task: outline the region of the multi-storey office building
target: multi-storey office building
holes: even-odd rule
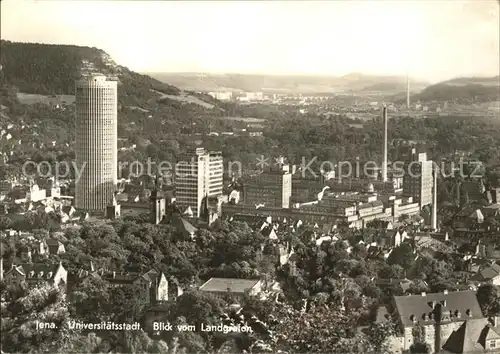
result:
[[[244,203],[251,205],[264,205],[268,207],[290,208],[290,200],[292,193],[292,175],[289,170],[289,166],[285,165],[278,168],[269,169],[258,175],[254,176],[244,183]]]
[[[175,173],[176,204],[183,208],[190,208],[194,216],[199,217],[201,214],[203,201],[205,197],[218,196],[222,194],[223,190],[223,158],[221,152],[208,152],[202,148],[198,148],[193,155],[187,155],[176,164]]]
[[[421,208],[432,203],[433,183],[433,162],[427,159],[427,153],[419,153],[417,154],[415,149],[411,149],[408,155],[405,167],[403,179],[403,195],[407,197],[413,197],[413,199],[419,203]]]

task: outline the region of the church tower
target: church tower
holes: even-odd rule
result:
[[[166,200],[163,192],[161,186],[159,179],[159,176],[157,176],[155,182],[155,187],[151,194],[150,198],[151,202],[151,222],[154,224],[158,224],[162,221],[166,214]]]

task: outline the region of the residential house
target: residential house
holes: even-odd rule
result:
[[[415,336],[415,329],[420,328],[427,344],[431,346],[433,352],[437,352],[441,350],[449,340],[452,333],[459,330],[464,323],[470,324],[472,320],[480,320],[485,319],[483,315],[474,291],[459,291],[451,292],[445,291],[441,293],[423,293],[420,295],[394,296],[394,308],[402,330],[402,350],[407,351],[417,339]],[[477,341],[480,338],[472,339]]]
[[[325,223],[327,224],[323,224],[322,229],[322,234],[326,236],[328,236],[335,232],[336,228],[336,224],[332,223]]]
[[[8,282],[33,284],[44,281],[52,285],[57,286],[65,290],[66,290],[68,273],[61,263],[57,264],[33,263],[26,263],[18,265],[13,264],[10,270],[5,273],[2,277]]]
[[[45,241],[41,240],[34,239],[32,235],[28,241],[20,248],[21,256],[24,259],[30,260],[31,261],[33,255],[44,255],[49,253],[49,249]]]
[[[374,246],[370,245],[367,249],[367,257],[368,259],[372,259],[387,260],[391,253],[392,253],[392,249],[388,250],[382,247],[378,246]]]
[[[89,267],[84,267],[80,268],[77,272],[72,272],[68,274],[68,283],[67,288],[69,294],[73,293],[74,289],[79,285],[91,278],[94,277],[100,278],[100,275],[98,271],[96,271],[92,262],[90,262]]]
[[[500,328],[498,325],[498,317],[497,317],[489,321],[485,318],[481,319],[475,319],[467,320],[456,330],[452,333],[443,347],[444,351],[450,353],[500,353]]]
[[[484,220],[484,216],[481,210],[482,206],[479,204],[468,204],[453,215],[452,220],[453,218],[453,228],[455,229],[460,228],[464,228],[469,229],[472,225],[476,224],[480,221]]]
[[[472,278],[471,281],[476,281],[482,283],[488,283],[493,285],[498,286],[500,285],[500,265],[496,264],[497,263],[492,263],[491,265],[484,267],[477,272]]]
[[[465,260],[464,265],[464,269],[462,270],[472,273],[477,273],[486,266],[490,265],[490,261],[481,257],[467,255],[462,258]]]
[[[492,204],[498,206],[500,206],[500,188],[496,188],[486,191],[485,196],[485,198],[488,204]]]
[[[261,229],[261,234],[265,237],[272,240],[277,240],[278,238],[274,227],[270,225],[270,226],[265,227],[262,231]]]
[[[398,247],[404,240],[408,238],[408,235],[406,231],[402,229],[403,230],[384,230],[380,231],[376,239],[377,245],[384,247]]]
[[[271,217],[251,215],[245,214],[236,214],[230,218],[231,223],[232,222],[243,222],[247,224],[252,230],[257,231],[261,231],[266,227],[270,225],[271,225],[272,221]]]
[[[177,214],[173,214],[170,219],[166,222],[172,223],[170,224],[175,228],[177,232],[182,234],[185,238],[193,239],[198,229],[195,227],[188,221],[182,216]]]
[[[141,285],[149,294],[149,300],[151,304],[156,304],[161,302],[168,301],[168,296],[169,292],[168,287],[168,282],[164,273],[151,270],[143,274],[137,273],[124,273],[118,274],[115,272],[101,276],[111,286]]]

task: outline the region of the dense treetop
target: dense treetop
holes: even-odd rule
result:
[[[277,280],[283,290],[278,297],[272,296],[263,301],[247,296],[241,301],[243,315],[247,318],[254,316],[266,324],[270,332],[246,334],[237,338],[237,353],[244,349],[248,352],[351,352],[355,353],[384,352],[385,339],[396,330],[392,321],[377,324],[373,323],[378,306],[390,303],[391,296],[404,294],[397,284],[381,286],[375,279],[401,278],[406,276],[416,281],[408,290],[414,294],[452,290],[461,279],[463,264],[445,254],[434,257],[424,256],[415,259],[410,245],[404,244],[394,250],[387,261],[367,256],[366,245],[356,244],[349,254],[344,241],[326,242],[318,247],[309,237],[311,229],[305,225],[283,236],[294,247],[295,253],[285,267],[279,265],[277,244],[250,229],[246,224],[217,221],[211,228],[199,230],[194,241],[185,238],[168,225],[149,225],[140,218],[129,218],[107,224],[84,223],[81,228],[65,230],[66,253],[61,255],[32,255],[35,262],[62,263],[71,274],[72,292],[66,300],[44,287],[30,289],[0,282],[0,295],[2,299],[2,344],[7,352],[28,352],[35,341],[40,348],[87,352],[115,350],[121,352],[159,352],[179,346],[187,352],[214,353],[229,337],[203,332],[166,332],[160,335],[161,341],[153,341],[144,333],[98,333],[99,339],[87,333],[74,333],[63,327],[58,331],[33,332],[36,318],[59,323],[75,320],[95,323],[107,321],[132,323],[138,320],[147,329],[146,311],[152,307],[142,287],[112,287],[101,277],[74,278],[82,271],[89,270],[92,263],[96,269],[119,272],[146,272],[152,269],[164,272],[172,289],[179,284],[185,293],[162,306],[159,321],[181,324],[220,324],[222,315],[235,300],[230,293],[221,299],[197,290],[198,286],[211,277],[227,277]],[[10,238],[0,242],[0,252],[6,267],[26,260],[23,241]],[[500,314],[500,294],[497,287],[480,287],[477,296],[484,314],[490,316]],[[363,238],[366,230],[343,231],[342,238],[349,240]],[[32,230],[36,238],[45,239],[50,236],[46,230]],[[366,329],[361,332],[355,329],[360,326]]]
[[[34,43],[20,43],[1,40],[0,45],[0,62],[2,66],[2,76],[3,84],[17,87],[20,92],[47,95],[72,95],[75,91],[75,80],[79,78],[84,70],[83,65],[84,60],[94,67],[95,71],[112,76],[117,76],[120,80],[119,97],[122,102],[127,102],[128,96],[135,96],[141,99],[146,100],[154,96],[150,90],[155,90],[167,94],[177,95],[179,91],[176,87],[163,83],[148,76],[136,73],[124,67],[113,65],[107,65],[106,60],[108,56],[104,51],[94,48],[70,45],[54,45]]]

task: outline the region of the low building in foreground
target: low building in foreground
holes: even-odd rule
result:
[[[423,338],[426,343],[430,345],[432,352],[439,352],[444,351],[450,353],[498,353],[500,346],[500,327],[497,318],[489,320],[484,317],[474,291],[459,291],[451,292],[446,291],[439,293],[433,293],[417,295],[394,296],[394,306],[399,323],[402,329],[401,343],[403,351],[408,351],[413,344]]]
[[[218,297],[222,297],[226,295],[234,296],[238,298],[243,298],[244,294],[252,295],[256,295],[260,293],[263,289],[263,284],[262,280],[258,279],[248,279],[226,278],[211,278],[206,282],[198,289],[201,291],[206,292]]]

